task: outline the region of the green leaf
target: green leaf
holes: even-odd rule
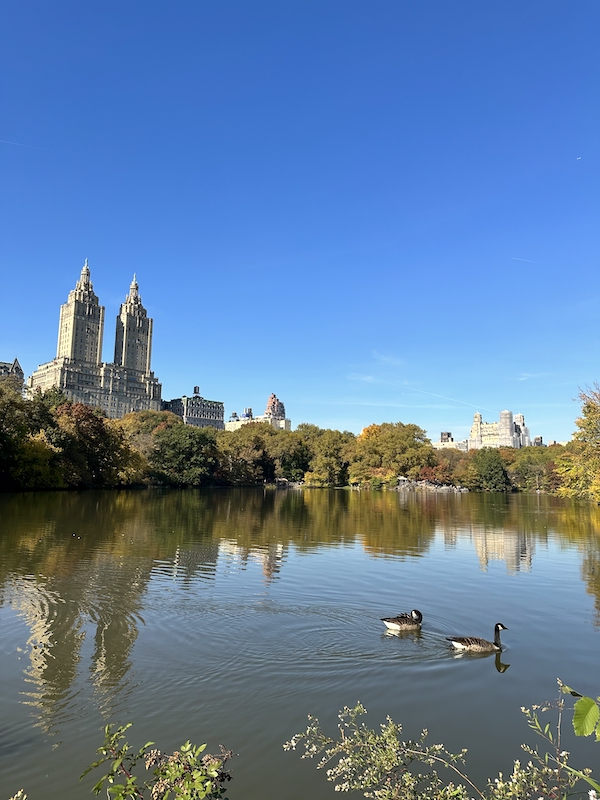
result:
[[[582,697],[575,703],[573,717],[573,728],[577,736],[588,736],[593,733],[600,719],[600,708],[592,698],[588,697]]]

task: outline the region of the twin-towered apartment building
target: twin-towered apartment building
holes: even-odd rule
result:
[[[60,310],[56,357],[50,362],[43,364],[32,374],[27,383],[28,394],[54,387],[60,388],[69,400],[100,408],[111,418],[119,418],[132,411],[161,410],[161,384],[151,371],[152,321],[142,303],[135,275],[116,321],[114,360],[110,363],[102,361],[102,353],[105,311],[93,289],[87,258],[78,281]]]
[[[291,430],[291,421],[285,418],[285,408],[273,393],[269,398],[265,414],[259,417],[232,414],[233,424],[224,422],[224,403],[202,398],[196,386],[192,396],[166,401],[161,400],[161,384],[151,369],[153,322],[143,306],[135,274],[116,320],[114,358],[112,362],[102,362],[105,311],[93,289],[87,258],[77,283],[60,310],[56,358],[38,367],[27,382],[28,395],[55,387],[60,388],[69,400],[102,409],[110,418],[120,418],[133,411],[169,410],[180,416],[189,425],[233,430],[249,422],[267,422],[277,428]],[[23,381],[23,373],[16,359],[13,363],[0,362],[0,377],[13,375]]]

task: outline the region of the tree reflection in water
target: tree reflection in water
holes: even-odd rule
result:
[[[540,495],[453,495],[331,491],[233,490],[156,490],[109,492],[16,494],[0,496],[0,599],[16,608],[29,628],[26,702],[31,704],[43,728],[51,733],[66,713],[77,684],[86,634],[93,642],[88,671],[102,711],[109,716],[120,691],[126,686],[131,666],[131,655],[142,621],[143,598],[154,575],[167,571],[184,589],[198,579],[213,581],[219,564],[260,562],[266,583],[277,579],[290,550],[309,553],[324,548],[359,544],[371,556],[401,559],[425,556],[438,534],[448,549],[466,540],[472,544],[484,570],[491,560],[504,560],[509,571],[530,570],[537,546],[546,547],[551,537],[579,549],[582,557],[582,575],[600,618],[600,508]],[[497,655],[495,665],[500,673],[509,668]]]

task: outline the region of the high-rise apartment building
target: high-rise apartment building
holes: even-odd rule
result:
[[[142,305],[135,274],[129,292],[117,316],[114,359],[115,364],[129,369],[148,374],[150,370],[151,348],[153,320],[147,317],[146,309]]]
[[[61,306],[60,313],[57,350],[56,359],[64,357],[74,361],[92,364],[97,364],[101,362],[105,307],[99,305],[98,298],[94,292],[90,277],[90,270],[86,259],[79,278],[74,289],[69,293],[67,302]]]
[[[505,410],[500,413],[499,421],[491,423],[483,422],[482,416],[479,412],[475,413],[468,443],[469,450],[491,447],[495,448],[504,447],[518,448],[530,446],[531,442],[529,430],[525,425],[524,415],[520,414],[513,415],[511,411]]]
[[[291,430],[292,422],[286,417],[284,404],[277,398],[275,394],[271,394],[268,398],[265,413],[259,416],[254,416],[252,412],[252,408],[245,408],[243,413],[240,417],[235,411],[231,415],[229,421],[225,423],[225,429],[229,431],[233,431],[238,429],[244,425],[251,423],[265,423],[269,424],[273,427],[284,430]]]
[[[152,334],[152,322],[142,304],[135,275],[129,292],[117,318],[114,363],[101,362],[104,324],[104,309],[93,290],[87,258],[79,279],[60,310],[57,353],[53,361],[43,364],[32,374],[27,383],[28,392],[43,391],[55,386],[63,390],[69,400],[101,408],[112,418],[119,418],[132,411],[161,410],[161,385],[150,369]]]

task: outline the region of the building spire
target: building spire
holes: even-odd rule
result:
[[[137,301],[139,298],[139,286],[136,278],[136,274],[134,273],[133,279],[130,285],[129,295],[125,302],[132,300]]]
[[[91,290],[90,271],[88,264],[88,259],[86,258],[83,266],[81,270],[80,278],[77,284],[76,288],[86,290]]]

